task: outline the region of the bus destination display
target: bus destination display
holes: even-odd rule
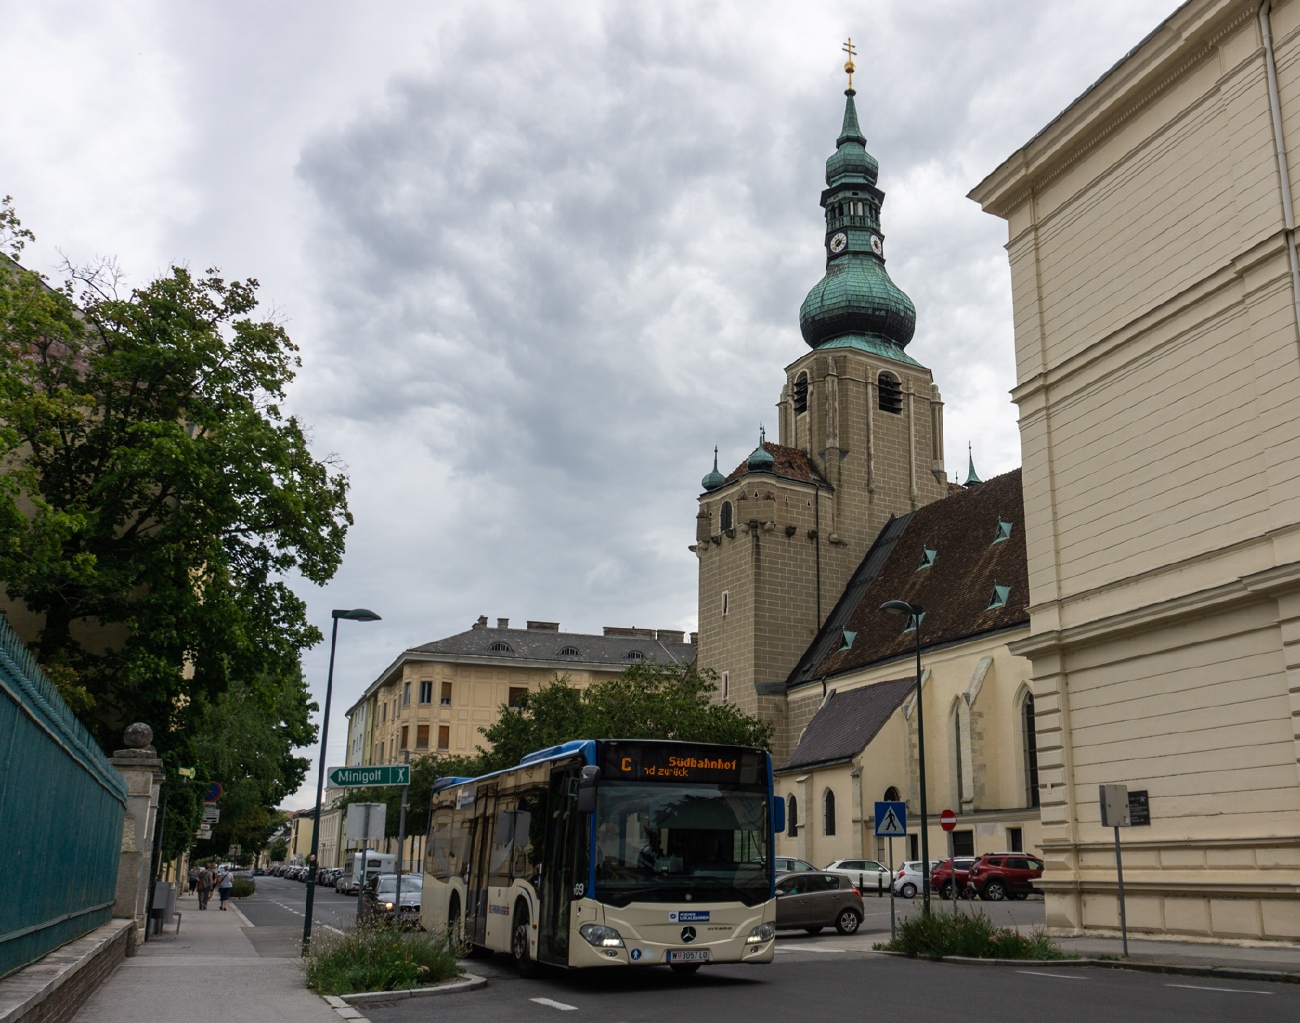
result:
[[[733,784],[754,784],[760,780],[761,756],[733,749],[722,753],[708,747],[685,744],[664,743],[652,745],[616,744],[602,750],[601,777],[606,780],[698,782]]]

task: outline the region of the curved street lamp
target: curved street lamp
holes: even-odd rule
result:
[[[303,940],[303,955],[306,955],[310,941],[313,918],[314,893],[316,885],[317,858],[320,830],[320,817],[324,778],[326,767],[326,749],[332,694],[332,684],[338,623],[340,619],[364,622],[379,621],[382,617],[369,609],[360,608],[348,610],[333,609],[330,655],[327,683],[327,688],[322,725],[318,769],[318,779],[308,873]]]
[[[928,835],[928,815],[925,766],[925,746],[923,720],[921,668],[921,618],[924,612],[922,606],[899,600],[891,600],[880,606],[882,611],[910,616],[913,622],[916,638],[916,699],[920,800],[920,823],[923,901],[923,914],[930,914],[930,869]]]

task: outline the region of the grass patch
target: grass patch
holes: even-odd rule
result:
[[[948,956],[1001,959],[1054,960],[1073,958],[1040,930],[1024,935],[1015,930],[994,925],[985,914],[937,913],[918,914],[899,923],[896,937],[892,942],[875,944],[876,949],[903,953],[911,957],[937,959]]]
[[[231,894],[231,898],[244,898],[253,895],[256,889],[255,884],[251,879],[243,878],[234,878]]]
[[[432,985],[459,975],[462,949],[446,935],[440,937],[383,922],[372,922],[350,933],[322,935],[315,938],[304,961],[308,987],[323,995],[341,995],[367,991],[402,990]]]

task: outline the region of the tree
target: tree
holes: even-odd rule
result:
[[[286,840],[282,838],[278,838],[271,842],[268,848],[268,861],[274,863],[281,863],[287,858],[288,852],[288,845]]]
[[[151,723],[161,752],[181,748],[219,699],[237,683],[272,705],[287,697],[298,706],[278,724],[300,741],[310,741],[299,653],[322,638],[284,578],[293,572],[318,585],[330,579],[341,561],[348,524],[347,479],[332,461],[313,458],[303,426],[279,406],[299,364],[296,348],[280,324],[256,319],[257,281],[226,281],[213,269],[200,276],[181,266],[122,297],[112,267],[76,272],[57,290],[15,261],[29,237],[6,200],[0,207],[0,240],[16,258],[0,262],[0,573],[8,596],[44,618],[35,646],[46,669],[71,696],[84,695],[83,714],[108,749],[133,719]],[[288,782],[292,769],[277,784],[258,783],[261,798]],[[83,289],[76,303],[73,280]]]

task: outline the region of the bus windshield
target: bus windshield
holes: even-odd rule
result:
[[[770,898],[766,792],[717,784],[606,781],[599,788],[596,816],[596,899],[615,905],[626,905],[633,901],[681,901],[687,896],[694,901],[738,901],[753,906]]]

